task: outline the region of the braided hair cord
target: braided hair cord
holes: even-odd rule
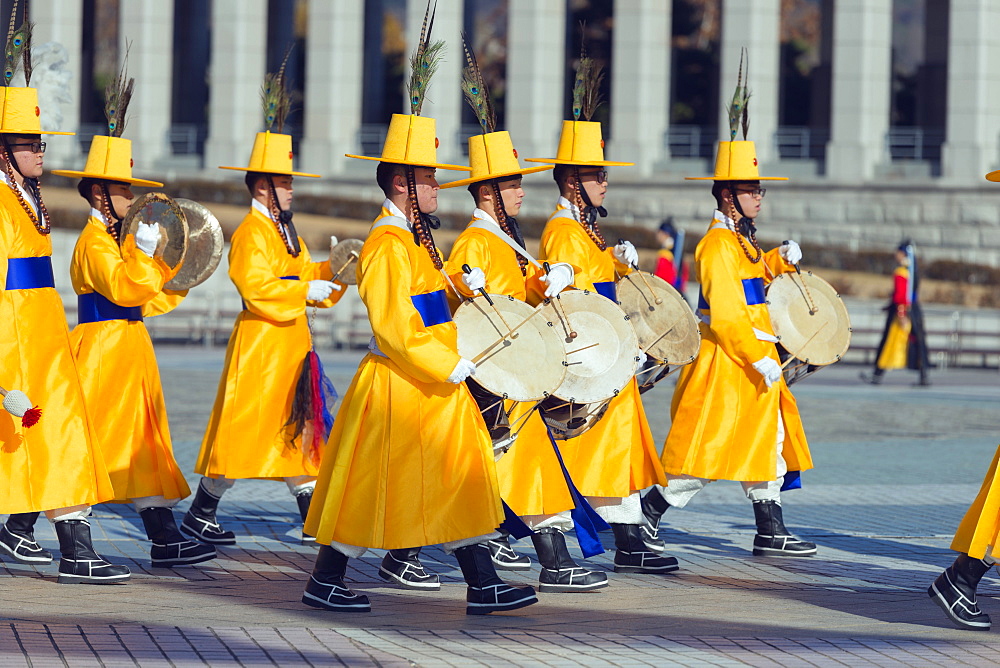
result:
[[[405,169],[407,184],[411,221],[415,238],[425,249],[433,262],[436,269],[441,270],[443,266],[443,262],[434,241],[428,225],[419,207],[417,197],[414,167],[407,165]]]
[[[607,249],[607,243],[599,227],[595,210],[586,204],[582,192],[582,184],[579,171],[579,167],[574,167],[575,182],[574,203],[580,213],[578,220],[584,228],[588,235],[602,252]]]
[[[503,231],[515,241],[522,244],[522,241],[515,232],[511,224],[502,199],[502,194],[497,180],[493,180],[491,183],[496,203],[497,203],[495,208],[499,225]],[[522,275],[526,275],[527,259],[523,257],[520,253],[515,253]]]
[[[25,188],[30,191],[37,204],[40,216],[36,214],[34,209],[25,199],[21,190],[17,185],[14,171],[16,163],[13,153],[7,141],[6,135],[1,135],[4,149],[3,170],[20,205],[40,234],[46,235],[51,233],[51,225],[49,215],[43,201],[38,180],[22,176]]]

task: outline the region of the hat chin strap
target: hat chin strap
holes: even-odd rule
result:
[[[420,221],[410,221],[413,223],[421,222],[431,230],[436,230],[440,228],[441,224],[440,219],[433,215],[426,213],[421,210],[416,190],[415,170],[414,166],[406,165],[406,174],[408,190],[408,195],[412,200],[413,209],[417,212]],[[415,224],[413,233],[415,245],[421,245],[418,231]]]
[[[281,208],[272,176],[269,173],[266,177],[269,188],[272,208],[278,213],[278,223],[283,227],[283,232],[287,238],[287,243],[290,254],[296,257],[300,254],[301,248],[298,238],[297,232],[292,221],[293,213],[291,210],[284,210]]]
[[[107,211],[106,212],[119,226],[125,218],[118,214],[113,205],[112,199],[107,182],[102,180],[100,184],[102,192],[105,202]],[[111,219],[107,223],[112,224]]]
[[[728,184],[734,208],[741,217],[736,223],[737,231],[745,237],[750,237],[756,231],[754,220],[746,216],[739,201],[736,186],[737,181],[730,181]]]
[[[588,224],[593,225],[596,220],[597,216],[605,217],[609,214],[604,206],[594,206],[592,201],[586,190],[582,185],[578,166],[574,167],[575,183],[578,193],[585,206],[585,210],[580,215],[585,218]]]

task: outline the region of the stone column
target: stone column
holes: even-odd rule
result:
[[[309,6],[306,67],[306,87],[308,94],[304,102],[305,131],[300,149],[300,170],[326,175],[343,171],[346,159],[344,153],[357,153],[359,149],[357,138],[361,123],[363,62],[364,2],[330,3],[313,1]]]
[[[876,166],[886,161],[885,137],[889,128],[891,63],[892,0],[839,0],[834,4],[833,65],[831,93],[831,139],[827,147],[826,174],[831,179],[850,182],[862,181],[873,177]]]
[[[732,98],[737,82],[742,48],[747,47],[747,57],[744,63],[744,82],[748,81],[752,95],[749,105],[749,126],[748,139],[755,142],[757,157],[763,165],[763,174],[768,175],[768,166],[776,161],[774,134],[778,126],[778,111],[780,68],[780,0],[756,0],[751,3],[744,0],[722,0],[720,72],[720,117],[719,124],[720,140],[730,140],[730,134],[727,107]],[[741,129],[735,139],[743,139]],[[749,79],[745,78],[749,69]]]
[[[171,154],[168,137],[171,124],[172,96],[172,69],[174,0],[132,0],[120,4],[119,57],[123,59],[128,48],[127,74],[136,80],[134,94],[127,113],[126,126],[123,136],[132,141],[135,169],[138,174],[149,173],[159,162]]]
[[[82,34],[83,0],[35,0],[31,5],[31,20],[35,24],[33,32],[33,58],[34,74],[30,83],[32,87],[40,88],[41,121],[43,129],[75,132],[79,130],[80,108],[80,70],[82,62]],[[46,157],[47,168],[75,168],[82,160],[77,137],[50,136],[45,139],[48,145]],[[53,65],[48,59],[58,60],[57,52],[49,47],[47,43],[59,44],[65,51],[66,61],[52,72],[43,72],[44,67]]]
[[[563,105],[565,90],[565,65],[566,7],[564,2],[539,2],[535,0],[508,0],[508,40],[506,124],[520,155],[524,157],[550,158],[555,156],[561,121],[569,117]]]
[[[969,184],[981,184],[985,173],[998,167],[998,134],[1000,130],[1000,42],[995,38],[1000,32],[1000,5],[990,0],[950,0],[950,29],[948,53],[948,88],[946,129],[946,141],[942,148],[942,173],[945,178]]]
[[[611,82],[612,86],[611,105],[612,138],[607,155],[609,159],[635,162],[641,174],[648,176],[664,157],[670,109],[670,59],[671,13],[661,0],[616,0],[614,7],[614,20]]]
[[[248,161],[255,133],[264,129],[259,94],[266,68],[267,20],[267,0],[212,0],[212,61],[210,65],[209,135],[205,147],[205,167],[215,175],[217,165],[244,166]]]
[[[440,142],[437,154],[439,161],[454,164],[467,164],[460,146],[468,139],[460,136],[461,112],[463,101],[461,89],[461,74],[464,61],[461,44],[461,34],[463,27],[464,7],[461,1],[438,3],[433,28],[432,41],[444,40],[446,44],[442,61],[430,84],[429,91],[421,111],[422,116],[433,117],[436,121],[437,136]],[[409,61],[418,41],[426,7],[426,0],[407,0],[406,17],[407,71],[403,84],[409,79]],[[407,99],[400,113],[410,114],[410,105]]]

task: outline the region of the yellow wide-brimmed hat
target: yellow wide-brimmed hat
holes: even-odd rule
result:
[[[553,164],[537,167],[521,168],[508,131],[499,131],[470,137],[468,141],[472,177],[440,185],[441,189],[463,186],[478,182],[516,176],[553,169]]]
[[[786,181],[788,177],[760,177],[754,142],[752,141],[740,140],[738,141],[719,141],[714,175],[706,177],[686,177],[687,180],[740,181]]]
[[[600,122],[592,121],[564,121],[563,124],[556,158],[550,159],[526,159],[527,162],[533,162],[587,166],[631,166],[635,164],[631,162],[608,161],[604,159],[604,144]]]
[[[61,135],[73,135],[73,132],[46,131],[41,129],[37,90],[33,88],[17,87],[2,87],[2,106],[0,106],[0,134],[18,134],[31,135],[38,134]]]
[[[986,180],[993,182],[1000,182],[1000,170],[996,170],[989,173],[985,176]]]
[[[132,176],[133,161],[131,155],[131,141],[120,137],[114,137],[103,135],[95,135],[92,141],[84,171],[66,170],[53,170],[51,174],[75,178],[89,178],[121,182],[144,187],[162,187],[163,183],[136,178]]]
[[[306,177],[320,178],[320,175],[294,171],[293,162],[292,139],[291,135],[266,132],[257,132],[247,167],[219,166],[220,169]]]
[[[438,163],[436,151],[439,142],[436,135],[436,123],[434,118],[413,115],[393,114],[390,123],[381,156],[377,157],[346,154],[347,157],[383,162],[430,168],[436,168],[460,171],[471,171],[469,167]]]

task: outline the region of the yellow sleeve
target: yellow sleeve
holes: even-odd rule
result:
[[[308,280],[282,280],[269,261],[266,241],[258,231],[251,227],[239,229],[244,234],[234,237],[229,254],[229,276],[237,288],[247,309],[256,315],[278,322],[291,321],[305,313],[308,288]]]
[[[780,255],[780,247],[764,253],[764,261],[770,272],[765,272],[765,282],[768,283],[777,275],[790,272],[795,271],[794,265],[788,262]]]
[[[188,294],[190,290],[171,290],[165,289],[158,294],[142,306],[142,313],[143,317],[151,317],[165,314],[175,309],[183,300]]]
[[[411,276],[414,268],[410,266],[409,256],[399,240],[387,234],[371,252],[362,257],[359,267],[359,294],[367,309],[374,336],[379,349],[405,372],[423,382],[445,382],[460,360],[457,352],[438,340],[425,325],[412,300]]]
[[[142,306],[157,296],[169,278],[169,268],[160,260],[148,256],[136,248],[134,237],[129,234],[120,248],[110,235],[88,234],[86,229],[77,243],[71,270],[74,287],[86,285],[115,304],[124,307]]]
[[[751,316],[739,274],[739,248],[717,236],[705,238],[699,246],[697,257],[702,292],[710,308],[710,328],[724,351],[743,367],[758,361],[773,351],[773,344],[759,341],[753,331]]]
[[[8,237],[9,231],[12,227],[12,222],[4,209],[0,208],[0,302],[4,298],[6,286],[6,280],[8,271],[9,243]]]
[[[595,277],[591,272],[592,266],[588,259],[590,251],[588,244],[593,245],[592,241],[585,234],[576,234],[567,226],[561,225],[544,235],[541,243],[540,254],[550,264],[562,262],[572,265],[574,272],[574,287],[596,291],[594,287]]]
[[[486,290],[490,293],[492,271],[491,256],[489,245],[480,234],[462,234],[457,238],[445,267],[445,271],[451,278],[456,290],[460,293],[457,297],[468,298],[475,296],[473,292],[468,289],[462,279],[464,272],[462,268],[463,264],[467,264],[472,268],[478,267],[483,271],[486,277]]]
[[[304,268],[300,274],[300,279],[304,281],[315,280],[332,280],[333,274],[328,259],[321,262],[312,262],[310,254],[300,236],[301,257]],[[316,302],[309,302],[309,306],[316,306],[322,308],[328,308],[340,301],[346,290],[347,285],[338,279],[334,283],[340,287],[334,290],[327,299]]]
[[[618,276],[624,276],[632,272],[633,270],[630,266],[619,261],[614,254],[614,244],[609,243],[604,252],[610,256],[613,262],[615,271]]]

